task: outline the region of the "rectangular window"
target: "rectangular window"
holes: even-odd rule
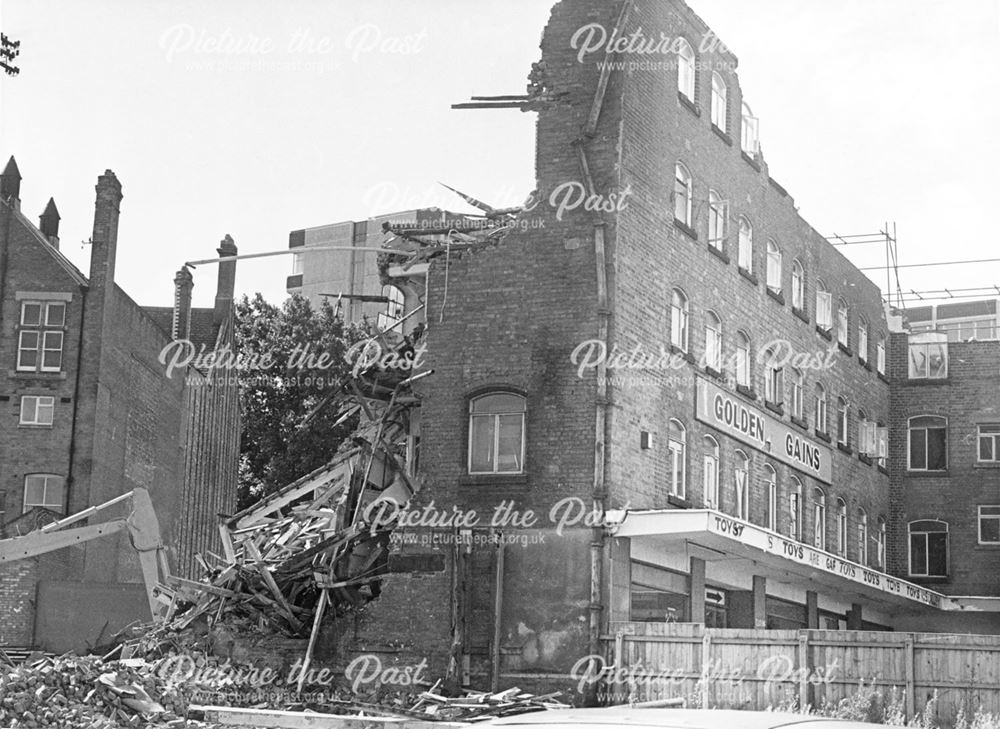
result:
[[[982,424],[978,426],[978,461],[991,463],[1000,462],[1000,428],[1000,424]]]
[[[686,495],[685,479],[684,456],[684,444],[675,440],[670,440],[668,446],[670,452],[671,468],[671,494],[683,499]]]
[[[944,471],[947,467],[946,426],[943,418],[931,417],[919,417],[911,419],[909,430],[909,469],[915,471]]]
[[[880,465],[885,469],[888,465],[887,459],[888,451],[888,427],[876,427],[876,446],[877,450],[876,454]]]
[[[54,397],[48,396],[22,396],[21,400],[19,424],[24,425],[45,425],[49,426],[53,424],[54,404]]]
[[[30,474],[25,477],[24,486],[24,512],[35,507],[40,507],[61,513],[64,511],[64,480],[61,476],[49,474]]]
[[[979,506],[979,544],[1000,544],[1000,506],[993,505],[991,506]]]
[[[42,302],[24,301],[21,305],[20,328],[18,332],[18,345],[16,369],[22,371],[60,372],[62,367],[62,357],[64,342],[64,328],[66,317],[66,303],[61,301]]]
[[[939,379],[946,378],[948,374],[948,344],[946,335],[936,332],[910,336],[908,345],[909,365],[908,373],[910,379]]]
[[[523,472],[525,404],[524,398],[513,394],[499,392],[478,397],[470,401],[469,440],[469,472],[474,474],[519,473]]]
[[[947,531],[910,531],[909,569],[909,575],[920,577],[947,577],[947,567],[948,539]]]

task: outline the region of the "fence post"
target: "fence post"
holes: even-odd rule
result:
[[[624,656],[624,632],[618,631],[615,636],[614,655],[614,679],[609,687],[612,695],[610,701],[606,701],[606,705],[612,705],[622,702],[623,686],[622,678],[623,678],[622,667]]]
[[[905,684],[906,718],[908,722],[916,714],[915,703],[915,657],[914,634],[908,632],[904,638],[905,650],[905,654],[904,658],[905,666]]]
[[[809,632],[805,630],[799,631],[798,646],[799,702],[800,711],[804,711],[811,703],[809,677],[811,672],[809,650]]]
[[[711,672],[711,636],[707,629],[704,629],[701,661],[702,675],[701,680],[702,686],[701,709],[709,709],[709,683]]]

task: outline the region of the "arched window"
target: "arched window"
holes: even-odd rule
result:
[[[876,424],[870,421],[865,410],[859,408],[858,415],[858,448],[859,454],[871,457],[875,456],[877,448],[876,437]]]
[[[837,406],[837,435],[838,443],[845,446],[849,446],[849,407],[847,401],[842,397],[838,397]]]
[[[815,487],[812,492],[813,496],[813,525],[814,545],[817,549],[826,550],[826,501],[825,494],[822,489]]]
[[[857,561],[861,564],[867,566],[868,562],[868,520],[867,513],[863,508],[859,508],[857,514]]]
[[[690,44],[685,39],[679,39],[679,45],[677,53],[678,57],[678,89],[688,100],[693,101],[695,96],[695,75],[696,71],[695,54]]]
[[[836,513],[837,525],[837,554],[845,558],[848,554],[847,541],[848,543],[848,524],[847,507],[846,503],[842,498],[838,498],[836,503],[837,515]]]
[[[688,346],[688,334],[689,306],[687,296],[679,289],[672,290],[671,305],[671,344],[683,352],[687,352]]]
[[[65,478],[61,475],[42,473],[28,474],[24,477],[23,509],[25,512],[32,508],[38,507],[47,509],[61,514],[65,512]]]
[[[728,97],[727,86],[722,76],[717,72],[713,72],[712,79],[712,95],[711,118],[712,123],[721,131],[726,132],[727,128],[728,106]]]
[[[815,388],[814,409],[814,427],[817,432],[824,433],[828,432],[827,394],[825,389],[821,384],[817,383]]]
[[[765,369],[764,374],[764,387],[765,401],[779,407],[783,404],[784,390],[783,366],[776,349],[770,348],[764,354],[763,360]]]
[[[709,190],[709,228],[708,241],[711,246],[719,251],[723,251],[727,230],[728,208],[727,202],[715,190]]]
[[[385,331],[393,327],[404,315],[404,294],[400,289],[392,285],[386,285],[382,287],[382,296],[387,299],[385,311],[378,315],[377,326],[380,331]]]
[[[678,162],[675,166],[674,211],[674,216],[676,220],[690,227],[692,223],[692,179],[690,173],[682,163]]]
[[[750,463],[749,458],[744,451],[737,449],[735,453],[735,462],[734,481],[736,517],[745,521],[749,521],[749,469]]]
[[[469,449],[468,464],[469,472],[475,474],[508,473],[523,473],[525,443],[524,432],[526,401],[522,396],[507,392],[492,392],[473,398],[469,404]]]
[[[877,568],[884,570],[886,567],[886,536],[887,530],[886,525],[887,523],[885,517],[879,516],[877,519],[876,547],[877,551],[876,554]]]
[[[670,455],[671,474],[670,479],[670,490],[671,494],[680,498],[686,498],[686,430],[683,424],[675,419],[670,419],[668,433],[668,447]]]
[[[908,419],[908,468],[912,471],[943,471],[947,469],[947,419],[937,416],[915,416]]]
[[[741,216],[739,222],[738,259],[738,266],[747,272],[752,274],[753,268],[753,231],[752,226],[748,219]]]
[[[736,335],[736,353],[735,372],[737,385],[747,388],[751,388],[751,363],[752,359],[750,339],[748,335],[742,331],[738,331]]]
[[[884,337],[880,335],[877,341],[876,350],[876,368],[878,373],[884,375],[886,374],[886,341]]]
[[[935,520],[911,521],[908,526],[909,540],[909,575],[916,577],[946,577],[948,573],[948,541],[949,527],[946,522]]]
[[[832,313],[832,295],[827,289],[826,284],[821,280],[817,280],[816,307],[817,326],[826,331],[831,332],[833,326]]]
[[[777,532],[779,528],[778,523],[778,504],[777,475],[775,469],[769,464],[764,464],[764,473],[765,489],[767,496],[767,528],[773,531]]]
[[[802,372],[797,369],[791,369],[791,416],[799,420],[804,420],[804,378]]]
[[[858,357],[863,364],[869,363],[869,328],[867,320],[863,316],[859,316],[858,323]]]
[[[767,241],[767,259],[766,284],[771,291],[779,294],[782,290],[782,255],[780,249],[777,244],[772,238]]]
[[[706,314],[705,321],[705,366],[717,372],[721,372],[722,368],[722,354],[723,344],[722,323],[719,318],[713,311],[709,310]]]
[[[744,102],[742,105],[741,128],[741,143],[742,151],[752,158],[757,156],[759,149],[759,126],[758,119],[754,117],[749,105]]]
[[[846,300],[841,298],[838,303],[837,326],[837,339],[839,344],[845,348],[849,348],[849,308]]]
[[[792,293],[792,307],[800,311],[804,311],[805,291],[805,279],[804,270],[801,263],[796,258],[792,263],[791,271]]]
[[[719,477],[719,444],[713,437],[705,435],[703,439],[703,496],[706,507],[716,509],[720,508]]]
[[[801,509],[802,491],[802,483],[797,477],[792,476],[790,480],[789,495],[789,534],[791,538],[800,541],[802,537],[802,513]]]

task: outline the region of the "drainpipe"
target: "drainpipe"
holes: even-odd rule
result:
[[[605,362],[601,361],[597,368],[594,477],[592,491],[592,513],[604,515],[606,494],[606,427],[611,400],[608,391]],[[592,529],[590,552],[589,655],[595,656],[601,654],[602,574],[605,528],[599,525]],[[602,219],[594,223],[593,237],[596,269],[598,329],[598,338],[608,350],[611,311],[608,294],[605,225]],[[610,59],[613,54],[609,49],[606,54],[589,116],[581,137],[574,142],[579,158],[581,172],[589,194],[595,195],[596,191],[590,171],[586,150],[587,143],[594,136],[603,106],[611,69]],[[612,37],[619,37],[625,25],[631,0],[623,0]],[[592,681],[587,687],[584,698],[585,704],[591,706],[597,703],[597,683]]]
[[[87,285],[80,285],[81,301],[80,325],[77,346],[76,368],[74,379],[71,414],[71,427],[68,451],[68,462],[64,498],[65,502],[64,506],[66,515],[70,513],[70,495],[73,489],[74,477],[73,471],[75,458],[77,426],[82,359],[86,304]]]

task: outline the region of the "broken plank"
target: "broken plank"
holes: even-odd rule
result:
[[[363,716],[359,715],[352,716],[262,709],[244,709],[215,706],[192,705],[191,710],[202,714],[205,721],[230,726],[255,727],[272,727],[280,729],[371,729],[375,727],[410,729],[458,729],[468,725],[458,722],[423,721],[396,717]]]

